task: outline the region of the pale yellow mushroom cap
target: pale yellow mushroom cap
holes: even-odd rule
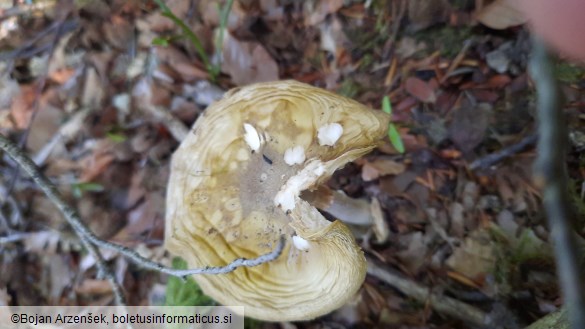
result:
[[[170,252],[185,259],[191,267],[224,266],[238,258],[255,258],[274,249],[283,233],[287,238],[287,244],[279,259],[256,267],[238,269],[228,274],[218,275],[198,275],[194,277],[205,293],[225,306],[244,306],[246,316],[268,321],[291,321],[311,319],[328,313],[343,305],[355,294],[365,279],[366,263],[363,253],[348,228],[339,221],[329,222],[314,208],[297,196],[301,190],[314,188],[331,176],[336,169],[372,150],[387,132],[389,116],[336,94],[295,81],[283,81],[257,84],[231,90],[221,100],[209,107],[199,119],[173,156],[167,199],[165,245]],[[286,151],[300,146],[304,149],[304,162],[289,164],[283,159]],[[319,142],[318,134],[321,127],[334,131],[327,138],[327,146]]]

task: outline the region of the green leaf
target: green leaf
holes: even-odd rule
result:
[[[118,143],[123,142],[127,140],[127,138],[124,134],[112,132],[107,132],[106,135],[108,138],[114,142]]]
[[[162,0],[154,0],[154,2],[162,9],[160,10],[166,11],[170,11],[170,10]]]
[[[382,108],[383,112],[384,112],[390,115],[392,114],[392,109],[390,101],[388,96],[384,96],[382,102]]]
[[[73,196],[76,198],[80,198],[82,197],[84,192],[100,192],[104,191],[104,187],[101,184],[88,182],[89,183],[75,183],[71,185],[72,189]]]
[[[213,81],[215,81],[217,77],[216,75],[213,75],[212,66],[206,53],[202,43],[197,36],[185,22],[175,15],[165,3],[161,0],[154,0],[161,10],[161,15],[168,18],[174,22],[183,32],[190,40],[198,54],[203,63],[203,64],[210,74]]]
[[[165,37],[157,37],[152,40],[152,45],[157,46],[168,47],[169,45],[169,38]]]
[[[393,147],[401,154],[405,152],[404,144],[398,131],[393,123],[390,123],[388,129],[388,136]]]
[[[210,306],[215,305],[215,302],[209,297],[204,294],[199,286],[191,277],[187,277],[185,281],[182,280],[176,277],[169,277],[167,284],[165,306]],[[187,269],[187,264],[182,258],[177,257],[173,259],[172,264],[173,268],[178,269]]]

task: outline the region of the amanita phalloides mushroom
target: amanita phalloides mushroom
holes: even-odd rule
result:
[[[165,245],[170,252],[185,259],[191,267],[224,266],[239,258],[253,258],[271,251],[277,245],[281,235],[287,236],[287,244],[281,256],[274,261],[256,267],[240,268],[225,275],[199,275],[194,278],[206,294],[226,306],[245,306],[246,316],[269,321],[288,321],[312,319],[340,307],[354,295],[363,282],[366,272],[366,260],[348,228],[340,221],[330,222],[300,196],[301,191],[313,189],[327,180],[335,170],[372,150],[385,135],[389,119],[387,115],[330,92],[294,81],[283,81],[257,84],[231,90],[221,100],[209,107],[199,119],[173,156],[167,196]]]

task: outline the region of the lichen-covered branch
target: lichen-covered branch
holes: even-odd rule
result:
[[[81,220],[77,210],[67,204],[54,185],[48,178],[41,173],[39,169],[27,155],[17,146],[5,137],[0,134],[0,148],[9,154],[31,177],[34,181],[44,192],[52,203],[56,205],[63,214],[68,223],[71,225],[86,247],[98,260],[102,259],[99,253],[98,247],[114,250],[118,252],[141,267],[180,277],[196,274],[221,274],[228,273],[240,267],[247,267],[256,266],[276,259],[282,252],[286,243],[285,237],[281,237],[278,246],[272,251],[253,259],[237,259],[225,266],[219,267],[210,267],[181,270],[173,269],[152,261],[139,255],[136,251],[98,238]],[[103,272],[107,274],[104,267]],[[98,264],[103,263],[98,261]]]

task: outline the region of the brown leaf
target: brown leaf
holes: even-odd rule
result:
[[[365,163],[362,169],[362,179],[365,181],[371,181],[376,179],[381,176],[392,175],[397,175],[405,171],[405,164],[389,159],[377,159],[373,161]]]
[[[279,79],[278,66],[274,59],[270,55],[261,44],[254,42],[245,42],[237,40],[227,31],[224,39],[223,48],[223,53],[224,59],[222,65],[222,71],[230,75],[234,83],[238,85],[244,85],[259,82],[275,81]]]
[[[96,152],[90,156],[83,159],[82,162],[85,164],[82,166],[83,170],[79,178],[79,182],[90,182],[103,173],[106,168],[113,162],[114,158],[113,154],[101,152]]]
[[[110,293],[112,290],[110,283],[106,280],[86,279],[79,285],[74,289],[78,294],[89,295],[96,295]]]
[[[166,63],[171,68],[179,74],[183,79],[187,81],[191,81],[198,78],[208,78],[208,73],[194,65],[194,61],[186,56],[186,55],[174,47],[156,47],[155,51],[158,58],[162,63]]]
[[[480,10],[477,14],[477,19],[483,24],[491,28],[500,30],[519,25],[524,24],[527,20],[524,14],[520,11],[518,1],[516,0],[496,0],[496,1]]]
[[[12,99],[11,110],[11,115],[18,129],[23,129],[27,127],[29,121],[32,114],[32,106],[34,102],[37,88],[35,85],[21,85],[18,94]]]
[[[47,105],[40,107],[38,111],[35,119],[32,123],[30,131],[30,135],[27,141],[27,146],[32,151],[36,153],[38,151],[51,140],[51,139],[59,129],[59,126],[63,119],[63,114],[61,110],[47,104]]]
[[[450,126],[450,137],[459,149],[464,153],[469,153],[482,142],[488,127],[492,111],[492,106],[486,103],[481,103],[476,106],[466,105],[462,106],[455,114],[454,118]]]
[[[488,230],[480,230],[478,231],[474,231],[470,236],[466,238],[461,246],[455,249],[454,253],[447,261],[447,265],[457,272],[471,279],[476,279],[492,270],[495,263],[494,245],[490,239]]]
[[[396,253],[397,256],[408,270],[413,273],[415,273],[424,265],[427,258],[429,238],[429,236],[424,235],[423,232],[413,232],[415,233],[404,234],[399,236],[399,244],[403,246],[404,249]]]
[[[434,103],[436,100],[436,96],[433,88],[426,82],[422,80],[415,77],[409,77],[405,83],[405,87],[406,91],[419,100],[426,103]]]
[[[451,8],[448,0],[436,0],[432,1],[422,0],[408,0],[408,17],[411,23],[409,29],[413,31],[418,31],[439,23],[444,22],[448,19]]]

